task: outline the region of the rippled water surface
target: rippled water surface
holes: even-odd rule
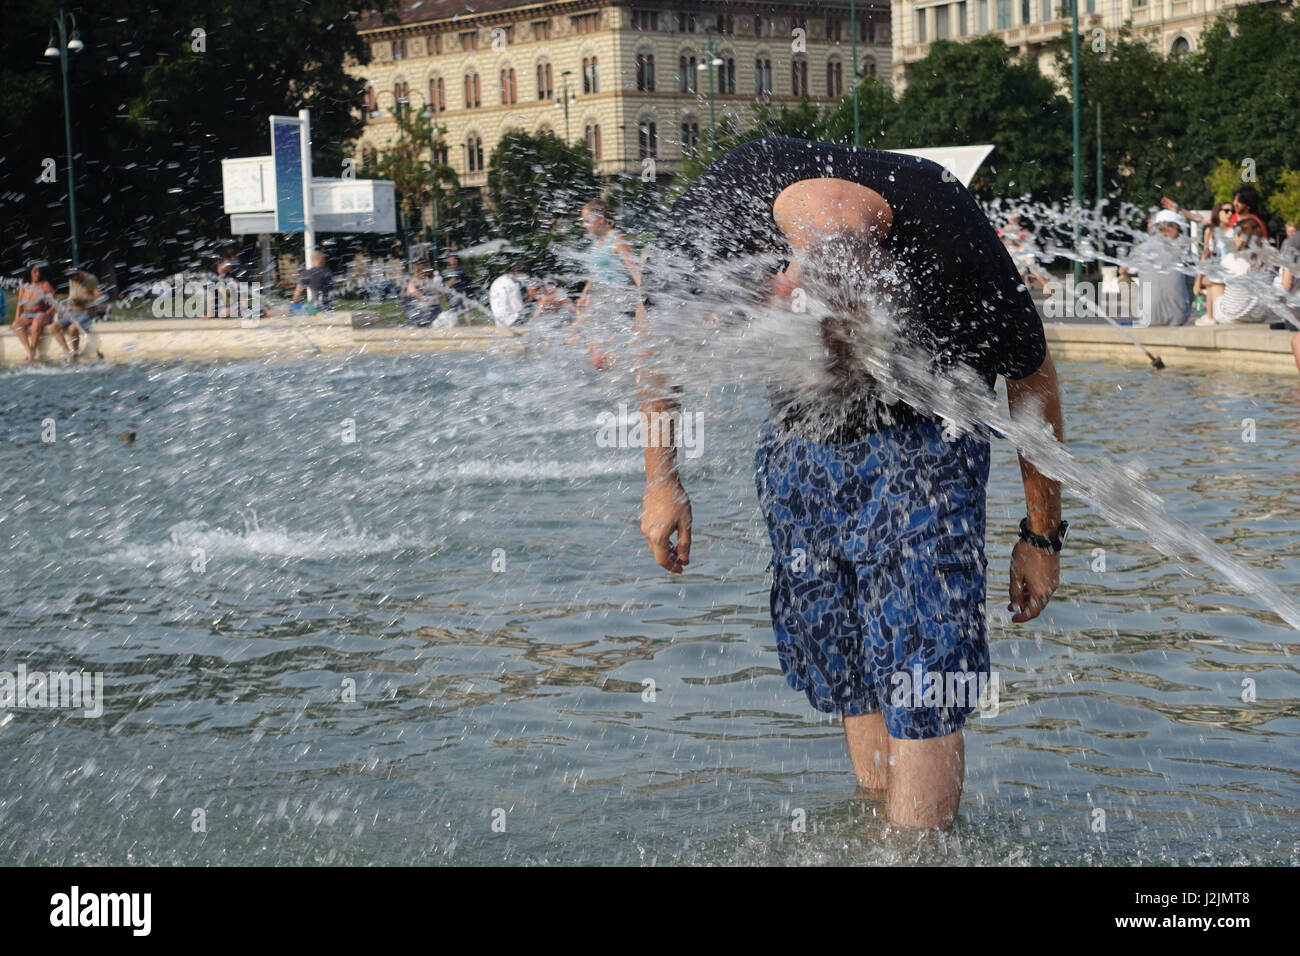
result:
[[[967,725],[967,791],[957,827],[942,836],[890,832],[875,799],[857,797],[838,722],[817,715],[780,675],[767,613],[766,543],[749,470],[763,401],[739,389],[702,399],[703,455],[683,462],[697,520],[690,572],[678,579],[655,567],[640,535],[641,453],[597,446],[596,414],[618,408],[589,373],[562,371],[550,355],[511,353],[188,366],[49,368],[0,374],[0,541],[0,669],[102,671],[107,699],[102,718],[32,708],[0,714],[0,861],[20,864],[137,863],[1300,863],[1300,708],[1294,631],[1200,565],[1179,566],[1075,497],[1065,502],[1074,529],[1056,601],[1031,625],[1008,624],[1005,565],[1024,504],[1014,450],[995,443],[990,492],[990,636],[1003,687],[1000,712]],[[1294,596],[1300,589],[1300,383],[1289,377],[1067,362],[1061,369],[1069,445],[1086,462],[1104,455],[1141,472],[1177,518],[1201,529]]]

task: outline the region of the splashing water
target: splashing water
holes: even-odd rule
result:
[[[607,386],[630,393],[639,385],[631,372],[641,366],[642,380],[679,385],[687,392],[708,392],[730,381],[760,385],[790,404],[820,404],[832,414],[827,398],[843,391],[845,369],[832,373],[824,337],[829,322],[839,327],[839,336],[851,343],[853,371],[867,378],[889,404],[900,401],[945,419],[962,432],[974,432],[983,426],[1006,438],[1044,473],[1094,506],[1105,517],[1145,533],[1153,547],[1172,558],[1198,557],[1243,592],[1261,601],[1292,627],[1300,631],[1300,607],[1261,573],[1233,558],[1205,534],[1171,517],[1160,497],[1146,487],[1135,469],[1104,459],[1092,465],[1078,460],[1053,435],[1039,413],[1014,417],[996,407],[996,395],[967,367],[936,373],[929,357],[902,337],[898,311],[910,307],[906,286],[894,264],[882,262],[872,275],[865,274],[860,251],[852,244],[824,244],[814,265],[801,273],[799,306],[767,300],[756,277],[773,275],[782,265],[775,255],[748,256],[703,273],[699,264],[666,254],[658,267],[657,307],[649,323],[634,327],[606,313],[596,338],[620,355]]]

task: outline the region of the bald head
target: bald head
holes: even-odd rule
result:
[[[882,195],[867,187],[845,180],[830,178],[800,180],[785,189],[777,197],[773,205],[774,220],[796,252],[806,249],[816,241],[834,236],[849,236],[877,241],[883,240],[889,233],[892,226],[892,210]]]

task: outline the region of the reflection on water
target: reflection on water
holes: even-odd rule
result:
[[[0,529],[8,551],[0,584],[0,670],[84,668],[104,672],[107,700],[100,720],[31,708],[0,714],[0,858],[12,863],[837,863],[1298,863],[1300,689],[1291,630],[1203,566],[1181,566],[1067,498],[1073,531],[1058,597],[1038,623],[1013,627],[1004,611],[1005,563],[1024,504],[1013,450],[997,442],[990,491],[990,637],[1003,686],[999,715],[970,722],[967,793],[957,828],[939,836],[889,832],[876,798],[856,795],[838,723],[812,711],[779,675],[766,608],[766,543],[748,470],[763,403],[753,394],[726,389],[704,401],[705,454],[683,464],[698,523],[690,573],[673,579],[652,565],[639,532],[640,452],[597,447],[595,417],[620,399],[595,387],[558,389],[530,371],[535,354],[81,369],[0,377]],[[1300,582],[1300,498],[1295,493],[1300,390],[1290,378],[1170,369],[1160,373],[1077,363],[1062,367],[1069,446],[1085,462],[1105,453],[1137,470],[1173,512],[1294,595]],[[1242,442],[1242,418],[1256,420],[1256,442]],[[43,420],[54,419],[57,440],[42,442]]]

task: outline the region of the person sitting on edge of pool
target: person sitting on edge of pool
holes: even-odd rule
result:
[[[773,550],[771,609],[779,659],[788,683],[820,711],[842,715],[849,755],[861,789],[884,791],[887,820],[906,827],[944,827],[956,819],[964,778],[963,724],[974,708],[969,685],[990,674],[985,615],[985,495],[990,447],[984,434],[952,433],[940,417],[900,401],[887,403],[855,357],[854,318],[821,320],[829,374],[838,392],[822,401],[786,401],[777,388],[755,461],[756,483]],[[787,296],[802,283],[831,288],[864,279],[886,297],[912,301],[899,324],[900,339],[927,356],[940,375],[961,365],[976,370],[990,396],[997,375],[1005,377],[1012,418],[1037,422],[1061,441],[1063,426],[1056,376],[1038,312],[1008,252],[971,194],[939,165],[919,157],[787,138],[767,138],[739,147],[713,163],[676,202],[647,269],[649,335],[657,324],[689,310],[692,295],[721,286],[726,261],[776,252],[790,262],[769,284],[775,298]],[[1060,519],[1060,487],[1022,454],[1020,464],[1028,510],[1010,560],[1010,609],[1017,624],[1036,618],[1059,586],[1059,553],[1068,525]],[[651,443],[644,451],[646,475],[641,527],[656,563],[680,574],[691,560],[692,510],[677,470],[675,446]],[[671,368],[656,368],[653,345],[641,357],[644,415],[680,413]],[[958,692],[931,697],[911,681],[931,675]],[[672,261],[688,263],[686,278],[672,274]],[[844,308],[850,313],[857,293],[849,288]]]

